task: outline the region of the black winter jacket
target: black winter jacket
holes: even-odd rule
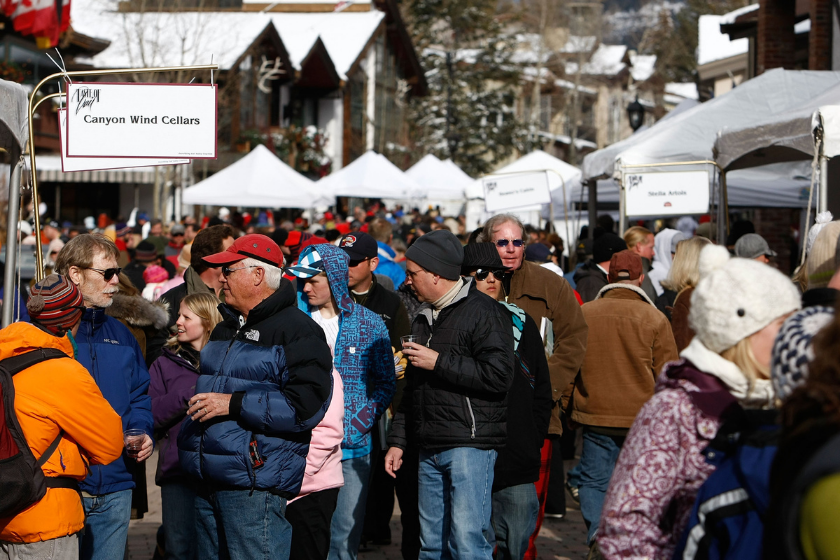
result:
[[[433,322],[432,307],[425,304],[412,324],[412,334],[419,336],[419,342],[438,352],[438,357],[433,372],[409,365],[406,371],[407,389],[393,422],[392,431],[388,438],[388,446],[405,449],[410,443],[424,449],[455,447],[470,447],[484,449],[500,449],[506,444],[507,408],[507,392],[511,385],[514,373],[514,358],[512,324],[508,312],[494,300],[478,291],[471,280],[461,280],[464,284],[454,300],[442,310]]]
[[[600,290],[609,283],[607,276],[597,265],[594,261],[590,259],[575,271],[574,278],[576,285],[576,289],[584,303],[588,303],[596,298]]]
[[[495,465],[493,487],[494,492],[508,487],[536,482],[539,478],[543,442],[547,436],[553,403],[552,391],[548,366],[544,348],[537,325],[531,317],[522,312],[525,322],[515,356],[516,360],[514,379],[508,394],[507,423],[507,445],[499,452]],[[512,319],[521,322],[521,315]]]

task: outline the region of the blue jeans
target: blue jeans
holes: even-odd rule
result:
[[[124,490],[93,497],[83,497],[83,505],[85,513],[85,531],[79,540],[80,554],[80,560],[111,560],[124,557],[131,510],[132,490]]]
[[[473,560],[483,559],[491,560],[493,549],[487,537],[490,527],[494,467],[497,454],[496,450],[483,450],[472,448],[459,447],[439,450],[419,450],[418,500],[421,530],[421,543],[420,560],[444,559]]]
[[[196,523],[195,519],[196,501],[196,495],[193,485],[181,482],[172,481],[161,483],[162,515],[162,523],[164,532],[165,560],[192,560],[196,558],[195,544],[196,536]]]
[[[567,482],[570,486],[579,488],[580,484],[580,475],[581,477],[580,468],[580,461],[569,471],[567,478]]]
[[[342,468],[344,479],[344,486],[340,489],[334,513],[332,514],[329,560],[356,560],[363,530],[367,496],[371,477],[371,454],[361,457],[353,458],[342,461]]]
[[[497,560],[521,560],[527,551],[531,534],[535,531],[539,507],[539,503],[534,482],[506,488],[492,493],[492,532],[498,551]]]
[[[580,463],[580,480],[579,491],[581,512],[588,530],[587,542],[591,543],[596,534],[607,489],[625,437],[603,435],[593,432],[589,427],[583,427],[583,445]]]
[[[291,541],[291,526],[285,518],[286,499],[262,490],[217,490],[209,488],[198,488],[196,500],[196,554],[199,559],[210,558],[225,560],[288,560]]]

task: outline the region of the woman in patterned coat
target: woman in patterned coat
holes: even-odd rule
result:
[[[638,559],[672,558],[675,546],[686,526],[698,489],[713,471],[715,466],[707,464],[701,452],[715,436],[723,420],[737,408],[766,408],[774,406],[775,396],[768,376],[773,342],[784,318],[800,306],[798,291],[784,275],[769,266],[747,259],[730,259],[725,247],[709,246],[702,250],[700,258],[700,280],[691,298],[690,325],[697,335],[681,354],[681,360],[667,365],[657,381],[656,392],[638,414],[623,446],[607,494],[597,535],[598,548],[605,558]]]

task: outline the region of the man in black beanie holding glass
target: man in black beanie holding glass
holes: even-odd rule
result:
[[[452,555],[459,558],[492,558],[492,548],[485,535],[489,529],[494,468],[497,452],[506,442],[506,394],[513,380],[514,364],[512,320],[493,299],[478,291],[472,279],[459,277],[465,252],[458,239],[449,231],[439,230],[420,237],[407,251],[406,282],[424,305],[412,325],[414,340],[403,344],[403,353],[409,360],[405,375],[407,387],[388,439],[389,450],[385,459],[386,471],[393,475],[401,466],[403,453],[410,441],[419,448],[419,504],[422,548],[420,557],[437,558]]]

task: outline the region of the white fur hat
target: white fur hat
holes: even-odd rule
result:
[[[728,251],[723,246],[711,245],[702,249],[699,259],[699,271],[700,279],[691,297],[690,325],[702,343],[713,352],[719,353],[733,346],[743,339],[759,331],[777,318],[801,308],[800,294],[790,279],[774,268],[756,261],[740,258],[731,258]]]

